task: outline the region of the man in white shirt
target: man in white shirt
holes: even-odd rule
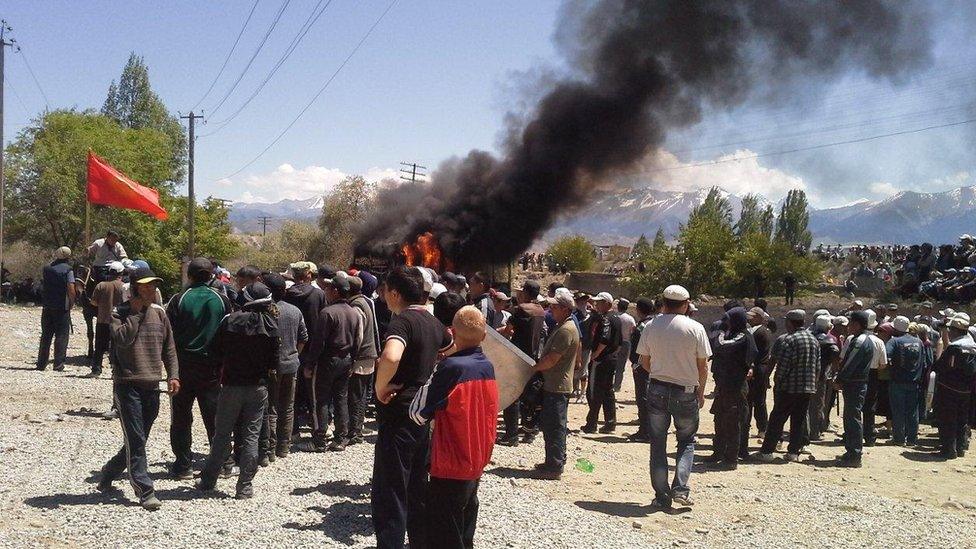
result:
[[[113,230],[109,230],[104,238],[97,239],[86,249],[92,260],[92,268],[96,281],[100,282],[107,279],[108,267],[112,262],[120,262],[127,268],[131,263],[123,246],[119,241],[119,234]]]
[[[636,326],[636,321],[632,315],[628,314],[630,303],[626,298],[619,298],[617,305],[621,326],[622,341],[621,349],[618,355],[618,361],[616,367],[614,381],[614,391],[619,392],[621,387],[628,360],[631,353],[631,336]]]
[[[681,286],[671,285],[663,291],[663,312],[644,327],[638,345],[641,367],[648,371],[647,403],[650,443],[651,479],[655,494],[653,506],[663,509],[670,509],[673,501],[689,507],[692,503],[688,483],[693,465],[696,436],[699,424],[699,410],[704,406],[704,391],[708,371],[707,362],[712,352],[705,329],[700,323],[686,316],[690,299],[689,292]],[[676,430],[677,446],[676,470],[673,483],[669,486],[666,438],[672,419]]]
[[[887,367],[886,343],[873,333],[878,325],[876,311],[867,310],[868,323],[866,332],[869,341],[874,349],[870,369],[867,388],[863,410],[863,426],[864,446],[869,447],[874,446],[876,441],[875,424],[875,416],[880,389],[882,385],[878,375],[880,370]]]

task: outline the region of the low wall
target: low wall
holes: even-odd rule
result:
[[[600,292],[609,292],[615,299],[619,297],[627,297],[631,299],[629,285],[625,279],[612,274],[591,272],[572,272],[566,277],[565,284],[569,289],[583,291],[593,295]]]

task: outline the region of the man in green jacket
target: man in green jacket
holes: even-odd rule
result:
[[[217,403],[220,391],[220,361],[210,355],[210,344],[223,318],[232,312],[232,304],[225,294],[212,287],[212,262],[205,258],[195,258],[189,264],[187,270],[191,285],[170,300],[166,313],[171,323],[180,365],[180,382],[183,390],[171,400],[171,418],[170,440],[174,458],[170,472],[176,479],[192,479],[192,428],[194,399],[198,403],[209,441],[213,438]]]

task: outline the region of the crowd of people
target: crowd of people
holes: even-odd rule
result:
[[[250,498],[256,472],[295,451],[336,452],[364,441],[366,414],[377,418],[371,488],[372,519],[378,547],[446,547],[472,547],[477,522],[479,481],[496,444],[514,446],[544,436],[544,458],[532,471],[536,479],[559,480],[567,467],[568,404],[575,395],[589,405],[582,433],[613,433],[617,428],[617,395],[629,362],[636,390],[638,427],[627,439],[649,445],[654,506],[692,505],[690,478],[709,372],[714,382],[715,443],[705,462],[716,468],[735,470],[741,462],[770,462],[785,438],[785,460],[794,461],[827,432],[834,408],[842,401],[844,453],[838,466],[860,467],[864,448],[887,436],[893,445],[917,445],[919,419],[930,418],[939,430],[941,454],[948,460],[965,454],[974,420],[976,351],[967,314],[927,307],[911,320],[889,305],[867,310],[859,300],[842,312],[792,310],[784,317],[785,331],[779,334],[762,298],[749,308],[734,300],[724,304],[724,315],[707,328],[694,318],[697,310],[687,289],[673,284],[657,296],[626,300],[601,291],[593,295],[528,279],[510,296],[485,273],[457,274],[401,265],[380,276],[352,267],[344,271],[306,261],[293,263],[282,273],[245,265],[230,280],[223,268],[205,257],[185,262],[182,290],[163,301],[159,279],[145,262],[129,260],[117,234],[110,233],[87,249],[98,281],[89,297],[96,310],[92,376],[100,375],[101,355],[111,357],[114,408],[123,428],[123,447],[103,467],[98,489],[107,492],[127,469],[133,490],[146,510],[161,507],[147,470],[146,439],[155,420],[163,391],[171,396],[172,477],[192,480],[194,400],[208,435],[209,454],[195,484],[202,492],[214,489],[218,479],[236,476],[236,497]],[[70,249],[61,247],[43,273],[42,333],[36,368],[47,368],[51,340],[55,340],[54,369],[64,367],[71,308],[87,288],[76,283]],[[536,363],[520,398],[501,410],[493,365],[480,347],[489,330],[495,330]],[[669,483],[666,438],[673,423],[678,448],[674,477]],[[757,452],[748,452],[753,418],[763,441]],[[767,413],[767,390],[773,389],[773,409]],[[888,418],[884,430],[876,427],[877,415]]]

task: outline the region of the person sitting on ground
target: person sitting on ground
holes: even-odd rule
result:
[[[269,290],[263,283],[257,282],[244,288],[242,292],[247,300],[241,311],[232,313],[223,319],[211,343],[211,351],[222,363],[221,389],[218,401],[214,435],[208,457],[201,473],[197,488],[206,491],[214,489],[220,472],[230,454],[236,428],[240,446],[239,464],[240,468],[235,497],[239,499],[250,499],[253,495],[252,482],[258,467],[258,446],[268,395],[267,386],[269,377],[278,370],[280,340],[277,308],[274,304]]]
[[[473,306],[464,306],[455,316],[452,325],[456,352],[438,364],[426,385],[414,396],[409,409],[411,419],[420,426],[434,420],[430,457],[430,479],[427,487],[425,513],[426,547],[449,549],[473,548],[478,510],[478,486],[485,467],[490,461],[494,444],[495,424],[499,406],[494,367],[479,347],[486,336],[486,324],[482,313]]]
[[[128,468],[130,482],[143,508],[152,511],[160,509],[161,504],[155,493],[153,482],[147,471],[146,443],[148,435],[159,411],[160,392],[158,386],[164,368],[167,376],[167,391],[171,396],[177,394],[180,388],[177,352],[172,329],[164,309],[153,302],[160,279],[149,269],[142,269],[133,274],[132,281],[135,285],[135,296],[114,309],[111,326],[111,362],[113,370],[113,393],[123,431],[123,448],[102,467],[98,490],[104,492],[112,490],[112,484]]]

